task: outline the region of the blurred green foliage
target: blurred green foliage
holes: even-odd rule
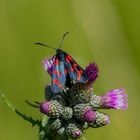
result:
[[[32,115],[36,118],[41,118],[40,112],[25,105],[24,100],[27,99],[33,101],[42,101],[44,98],[44,86],[50,81],[50,77],[45,72],[41,64],[42,58],[49,55],[53,55],[55,51],[48,48],[38,47],[32,43],[39,41],[43,43],[48,43],[57,47],[64,32],[69,31],[69,36],[64,40],[63,49],[72,55],[79,64],[84,67],[90,62],[95,61],[99,67],[99,77],[95,84],[95,93],[99,95],[106,92],[111,89],[123,87],[125,88],[129,98],[129,107],[127,111],[117,111],[115,110],[107,111],[111,117],[111,125],[97,129],[91,129],[85,132],[85,137],[89,140],[100,139],[109,140],[140,140],[140,120],[140,104],[139,100],[140,96],[139,92],[140,88],[140,38],[140,0],[104,0],[68,0],[70,1],[62,0],[45,0],[41,1],[37,0],[1,0],[0,3],[0,89],[18,109],[27,114]],[[0,102],[0,140],[27,140],[31,139],[36,140],[38,139],[37,128],[32,128],[31,125],[25,122],[10,110],[8,108],[4,103]]]

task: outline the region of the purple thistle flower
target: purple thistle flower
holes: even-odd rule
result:
[[[66,127],[66,133],[72,138],[77,138],[81,137],[82,133],[82,131],[78,126],[77,124],[73,123],[69,123]]]
[[[50,101],[46,101],[42,103],[41,102],[40,108],[40,112],[41,112],[53,118],[56,118],[60,116],[61,114],[61,112],[63,109],[62,105],[57,101],[56,100],[52,100]]]
[[[109,91],[108,93],[103,96],[99,97],[101,98],[102,106],[104,108],[110,108],[119,109],[126,110],[128,106],[127,98],[127,94],[125,94],[125,91],[122,87],[121,89],[117,89]]]
[[[94,122],[90,123],[89,122],[89,126],[95,128],[103,126],[110,124],[110,117],[100,112],[96,111],[96,120]]]
[[[76,104],[78,105],[74,106],[74,109],[73,107],[75,117],[79,120],[89,122],[94,122],[96,118],[96,115],[95,110],[94,112],[90,106],[87,105],[89,104]]]
[[[45,113],[43,114],[47,114],[51,112],[50,104],[51,103],[46,101],[42,103],[41,102],[40,108],[40,112]]]
[[[46,58],[42,61],[42,65],[43,64],[46,71],[51,75],[52,75],[53,67],[53,63],[55,59],[55,57],[49,57],[51,58]]]
[[[87,108],[89,109],[86,109],[84,114],[83,115],[84,120],[87,122],[94,122],[96,118],[96,115],[95,110],[94,112],[91,108]]]
[[[91,86],[94,82],[98,76],[98,68],[96,64],[95,63],[91,63],[85,68],[85,72],[87,76],[89,79],[87,83],[86,84],[87,86]]]

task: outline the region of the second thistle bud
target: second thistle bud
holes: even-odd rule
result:
[[[95,111],[93,111],[91,107],[86,104],[79,104],[75,106],[74,109],[74,115],[77,119],[88,122],[94,122],[96,118],[96,114]]]

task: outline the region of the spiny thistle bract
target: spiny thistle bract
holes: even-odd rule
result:
[[[46,125],[46,129],[44,132],[44,137],[40,140],[45,140],[45,132],[50,132],[47,134],[58,136],[63,140],[70,138],[68,137],[76,139],[80,138],[83,134],[84,129],[86,129],[90,127],[95,128],[103,126],[110,124],[110,117],[107,115],[98,111],[98,109],[119,109],[126,110],[128,105],[127,100],[127,96],[125,93],[124,89],[118,89],[112,90],[108,92],[104,95],[102,96],[98,96],[94,94],[92,86],[94,82],[98,76],[98,68],[96,64],[95,63],[91,63],[85,68],[85,72],[88,77],[89,80],[85,83],[75,83],[73,80],[71,85],[67,85],[63,91],[59,93],[54,93],[51,89],[51,84],[48,84],[45,89],[45,98],[46,100],[41,103],[40,106],[40,110],[41,112],[49,117],[48,122]],[[49,58],[44,60],[43,63],[44,66],[46,71],[52,76],[53,59]]]

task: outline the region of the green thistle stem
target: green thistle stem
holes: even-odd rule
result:
[[[43,117],[42,121],[40,120],[36,120],[34,119],[30,116],[28,116],[24,114],[17,110],[14,106],[8,99],[4,94],[0,94],[0,97],[7,106],[13,111],[25,120],[31,123],[33,127],[34,126],[38,126],[39,128],[39,140],[68,140],[68,137],[63,136],[65,137],[61,138],[63,137],[58,137],[58,136],[54,134],[55,135],[51,135],[48,133],[46,133],[47,129],[46,130],[47,126],[48,117],[46,116]],[[28,101],[27,103],[27,101],[25,102],[33,107],[37,107],[39,106],[35,105]]]
[[[7,104],[5,105],[9,105],[7,106],[13,111],[17,110],[16,109],[13,105],[13,104],[10,103],[8,99],[4,94],[0,94],[0,98],[4,100],[2,101]]]

